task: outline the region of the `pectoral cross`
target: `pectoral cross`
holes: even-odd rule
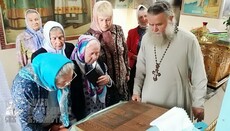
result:
[[[159,67],[160,67],[159,63],[156,63],[156,69],[153,71],[152,72],[153,76],[154,74],[153,79],[155,81],[157,81],[157,77],[162,75],[161,74],[160,72],[159,74]]]

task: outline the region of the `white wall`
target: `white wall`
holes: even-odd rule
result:
[[[185,15],[181,15],[180,18],[179,26],[184,28],[188,30],[190,30],[197,27],[201,27],[202,26],[202,22],[208,22],[207,27],[210,28],[214,28],[220,31],[226,31],[225,29],[225,25],[223,25],[223,23],[224,19],[219,19],[209,18],[194,16]]]
[[[114,9],[113,23],[118,25],[122,26],[122,28],[124,32],[125,37],[127,37],[128,31],[129,29],[134,28],[137,26],[136,10],[132,9]]]
[[[15,48],[13,49],[0,50],[0,60],[2,64],[5,71],[5,73],[7,78],[8,84],[9,82],[9,87],[11,87],[12,83],[13,80],[19,68],[18,63],[16,57],[16,53],[14,52],[16,52]]]

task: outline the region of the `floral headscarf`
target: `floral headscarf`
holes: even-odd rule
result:
[[[94,37],[89,35],[81,35],[78,40],[78,43],[77,43],[75,48],[72,54],[71,59],[76,60],[76,61],[80,67],[80,68],[84,74],[85,72],[85,65],[86,67],[85,58],[85,50],[87,46],[90,41],[95,40],[99,42],[97,43],[101,43]],[[85,82],[87,90],[94,102],[96,103],[96,98],[98,97],[101,102],[104,103],[105,103],[105,95],[107,91],[107,87],[101,88],[94,87],[92,83],[91,83],[86,79],[85,78]]]
[[[63,66],[68,63],[69,63],[73,62],[61,54],[45,53],[43,53],[34,58],[31,65],[32,67],[32,71],[30,71],[30,68],[26,67],[21,69],[19,73],[20,76],[26,79],[27,79],[31,80],[35,82],[43,88],[49,91],[57,91],[57,99],[59,104],[61,115],[60,119],[65,127],[69,126],[68,106],[68,97],[69,90],[68,88],[60,89],[56,86],[56,77]],[[35,73],[30,73],[33,72]]]
[[[40,15],[36,10],[32,9],[28,9],[25,13],[25,17],[26,29],[25,31],[32,36],[33,36],[33,41],[35,45],[36,49],[38,49],[42,47],[43,43],[43,39],[44,39],[43,35],[42,22]],[[35,31],[36,30],[32,29],[28,23],[28,20],[27,15],[31,13],[35,13],[39,16],[40,26],[39,30]]]
[[[60,27],[62,30],[64,34],[65,37],[64,29],[63,27],[60,23],[53,21],[48,21],[44,26],[44,35],[45,39],[44,40],[44,44],[43,49],[44,47],[47,51],[48,52],[54,53],[61,54],[65,56],[66,56],[65,53],[65,43],[63,46],[61,50],[55,50],[51,43],[50,38],[50,30],[54,27]]]

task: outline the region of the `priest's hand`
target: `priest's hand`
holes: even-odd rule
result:
[[[204,118],[204,109],[202,108],[192,107],[193,115],[194,115],[194,119],[198,121],[196,122],[202,121]]]
[[[134,94],[133,93],[132,100],[134,101],[141,102],[141,100],[140,95]]]

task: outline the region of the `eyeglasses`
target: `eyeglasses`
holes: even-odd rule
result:
[[[60,87],[58,85],[58,88],[63,89],[68,86],[70,85],[74,78],[75,79],[77,75],[78,74],[74,71],[73,70],[73,75],[72,79],[68,82],[66,82],[64,86]]]

